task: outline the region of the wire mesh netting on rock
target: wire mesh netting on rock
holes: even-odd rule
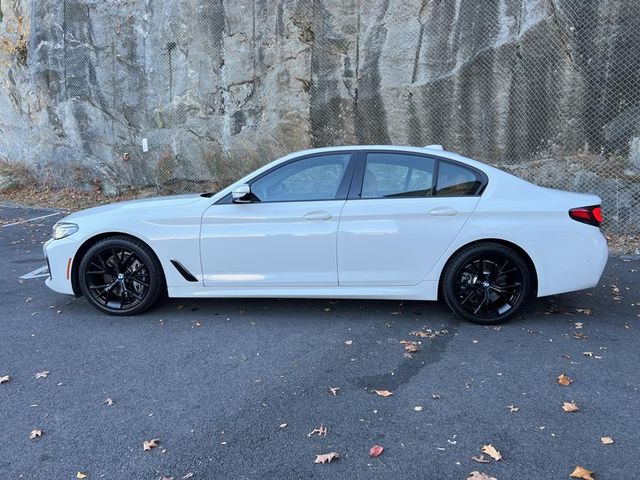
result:
[[[37,0],[25,2],[3,0],[0,59],[10,74],[0,81],[0,98],[3,117],[0,156],[27,161],[39,172],[56,171],[50,182],[101,184],[106,192],[153,185],[160,193],[216,189],[283,154],[303,148],[351,144],[443,144],[445,148],[498,166],[544,186],[595,193],[602,196],[610,232],[640,232],[640,2],[633,0],[448,0],[402,1],[398,0],[212,1]]]

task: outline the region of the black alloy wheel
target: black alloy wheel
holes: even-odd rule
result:
[[[155,303],[164,286],[164,280],[161,267],[153,252],[143,243],[133,238],[121,236],[104,238],[90,247],[81,260],[78,279],[83,294],[94,307],[103,312],[114,315],[134,315],[142,312]]]
[[[482,324],[498,324],[517,314],[527,297],[531,287],[530,269],[518,253],[502,245],[493,243],[484,243],[471,246],[457,253],[447,265],[443,279],[443,292],[446,303],[456,314],[472,322]]]

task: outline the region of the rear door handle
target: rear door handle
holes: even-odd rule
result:
[[[328,220],[332,218],[332,216],[330,213],[323,211],[316,211],[308,213],[304,216],[305,219],[310,220]]]
[[[456,216],[459,212],[459,211],[453,208],[447,207],[438,207],[433,209],[429,212],[429,214],[435,216]]]

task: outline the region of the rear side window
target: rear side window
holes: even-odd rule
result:
[[[433,176],[435,161],[427,157],[416,155],[393,153],[369,153],[367,157],[363,179],[361,198],[423,197],[432,195],[433,187]]]
[[[480,174],[468,168],[455,164],[444,161],[440,161],[437,182],[437,196],[470,196],[477,195],[482,187],[484,182]]]

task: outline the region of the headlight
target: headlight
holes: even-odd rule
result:
[[[55,240],[64,238],[78,231],[79,228],[78,225],[71,223],[66,223],[62,222],[60,223],[56,223],[53,228],[53,239]]]

